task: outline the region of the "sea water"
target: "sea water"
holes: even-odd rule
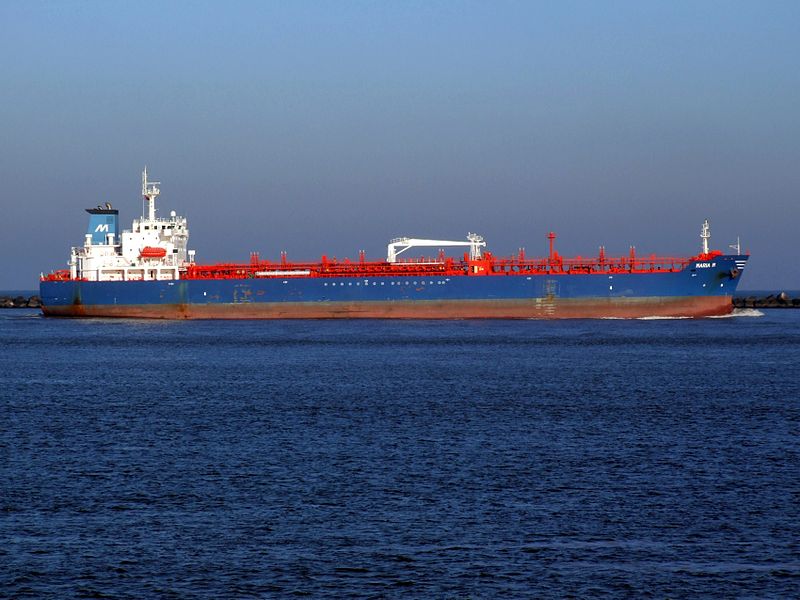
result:
[[[0,597],[231,598],[302,596],[336,598],[629,597],[799,597],[800,588],[800,310],[745,311],[724,319],[531,321],[171,321],[46,319],[33,310],[0,311]]]

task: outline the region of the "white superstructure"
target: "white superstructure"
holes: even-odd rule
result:
[[[118,212],[110,204],[86,211],[92,215],[83,246],[72,248],[69,264],[71,278],[75,278],[98,281],[175,280],[186,266],[194,262],[194,251],[187,249],[189,232],[186,218],[171,212],[169,218],[157,218],[155,202],[160,193],[159,182],[148,181],[146,166],[142,174],[142,193],[144,204],[142,217],[133,221],[131,229],[117,233]]]

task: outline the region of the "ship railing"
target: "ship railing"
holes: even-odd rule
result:
[[[47,274],[43,274],[40,279],[42,281],[67,281],[71,280],[70,271],[66,269],[62,270],[57,270]]]
[[[249,263],[225,263],[213,265],[188,265],[184,276],[189,279],[281,278],[334,277],[369,277],[411,275],[463,275],[469,272],[472,261],[447,258],[442,261],[430,261],[422,262],[411,260],[390,263],[383,261],[352,261],[323,258],[320,262],[280,262],[262,261],[256,257]],[[582,257],[564,258],[557,255],[551,258],[522,259],[518,257],[499,258],[489,255],[480,261],[485,267],[482,273],[499,275],[532,274],[536,275],[553,273],[568,274],[664,273],[679,272],[697,258],[648,256],[644,257]]]
[[[340,277],[368,277],[417,274],[426,275],[442,275],[457,274],[464,271],[460,266],[454,271],[453,267],[445,263],[413,264],[365,263],[293,263],[284,265],[262,262],[257,264],[190,265],[186,269],[185,278],[192,279],[275,278]]]
[[[520,273],[562,273],[585,274],[597,273],[601,274],[614,273],[678,272],[684,269],[694,259],[683,257],[660,257],[654,256],[633,258],[625,257],[583,257],[565,258],[558,256],[552,258],[520,259],[516,257],[504,258],[493,258],[489,262],[490,272],[511,274]]]

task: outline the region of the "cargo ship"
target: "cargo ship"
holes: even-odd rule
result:
[[[143,212],[129,230],[119,231],[119,211],[109,203],[88,210],[89,224],[82,246],[72,247],[67,268],[41,275],[40,286],[43,313],[48,316],[183,319],[409,318],[417,319],[702,317],[729,314],[733,309],[732,298],[749,256],[736,245],[731,255],[709,248],[710,228],[707,219],[701,227],[701,252],[688,257],[639,256],[631,246],[628,256],[609,257],[601,246],[596,257],[563,258],[555,249],[555,233],[548,233],[549,251],[547,257],[529,258],[522,249],[510,256],[498,256],[487,250],[484,238],[470,232],[464,240],[443,240],[402,237],[389,241],[386,260],[367,260],[362,251],[356,260],[323,257],[317,262],[290,262],[283,252],[277,261],[264,260],[255,252],[243,263],[197,264],[194,250],[188,250],[188,220],[172,211],[166,219],[155,215],[160,182],[149,181],[146,168],[142,174]],[[433,257],[410,257],[414,248],[434,249]],[[464,255],[451,257],[445,249],[460,248]]]

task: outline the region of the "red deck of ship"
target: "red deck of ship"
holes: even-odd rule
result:
[[[225,263],[210,265],[189,265],[184,276],[185,279],[226,279],[276,277],[366,277],[389,276],[433,276],[504,275],[589,274],[651,273],[669,273],[681,271],[691,262],[710,260],[722,254],[719,250],[692,257],[661,257],[654,255],[638,258],[632,248],[629,257],[608,258],[602,251],[598,257],[585,257],[564,258],[556,253],[547,258],[527,259],[522,251],[515,257],[496,257],[487,251],[481,259],[471,261],[466,254],[461,261],[441,255],[435,259],[425,259],[407,260],[391,263],[384,261],[367,261],[362,254],[358,261],[329,259],[323,256],[319,262],[288,262],[284,254],[280,262],[262,261],[257,253],[252,253],[250,263]]]

